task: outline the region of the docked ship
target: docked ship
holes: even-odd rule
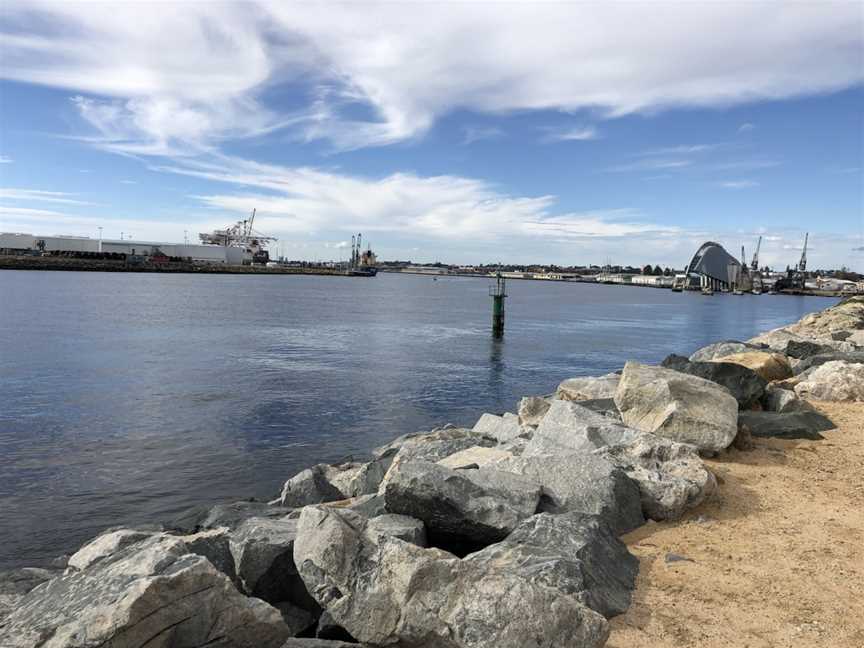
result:
[[[362,234],[358,233],[355,237],[352,234],[351,255],[349,263],[344,273],[353,276],[362,276],[373,277],[377,275],[377,257],[368,245],[365,251],[362,248]]]

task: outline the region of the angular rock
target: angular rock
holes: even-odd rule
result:
[[[24,596],[0,628],[0,644],[6,648],[35,648],[39,646],[110,646],[114,648],[137,648],[141,646],[202,646],[206,644],[255,648],[279,648],[289,636],[289,630],[276,609],[260,600],[243,596],[225,575],[216,570],[206,558],[188,553],[182,540],[161,534],[124,548],[80,570],[72,570],[37,587]]]
[[[642,525],[644,521],[639,488],[622,470],[600,456],[585,452],[576,454],[521,457],[499,463],[496,468],[521,475],[541,485],[543,491],[539,510],[555,514],[573,511],[597,516],[618,535],[626,533]]]
[[[743,342],[731,340],[715,343],[699,349],[689,356],[689,360],[693,362],[708,362],[720,357],[731,355],[737,353],[745,352],[761,348],[761,346]]]
[[[327,503],[326,505],[335,508],[343,508],[351,510],[368,518],[373,518],[387,513],[384,498],[382,494],[377,493],[372,495],[365,495],[350,499]]]
[[[813,407],[806,401],[798,397],[793,389],[785,389],[775,384],[768,384],[762,400],[763,410],[772,412],[813,411]]]
[[[339,640],[330,640],[315,638],[291,638],[284,643],[281,648],[364,648],[367,644],[359,644],[355,642],[347,642]]]
[[[423,522],[411,517],[395,514],[386,514],[369,520],[366,526],[366,531],[378,540],[386,536],[397,538],[421,547],[427,547],[426,529]]]
[[[385,500],[388,511],[416,518],[425,522],[430,544],[437,545],[464,541],[486,545],[501,540],[523,519],[535,514],[540,497],[540,487],[534,482],[514,474],[488,469],[454,471],[439,465],[426,462],[413,461],[395,465],[385,489]]]
[[[39,568],[19,568],[0,573],[0,629],[3,624],[3,618],[11,612],[25,595],[37,586],[61,574],[59,570],[51,570]]]
[[[602,399],[593,399],[578,401],[578,405],[617,422],[621,424],[622,420],[621,414],[616,405],[613,398],[606,398]]]
[[[88,542],[69,558],[68,567],[78,570],[84,569],[114,554],[125,547],[138,543],[145,539],[152,537],[154,533],[128,529],[117,529],[103,534]]]
[[[749,409],[761,399],[764,393],[767,381],[748,368],[739,364],[716,361],[710,362],[697,362],[691,361],[684,357],[673,354],[664,359],[661,366],[691,375],[697,376],[718,384],[726,388],[736,399],[741,409]]]
[[[315,619],[312,613],[288,602],[282,602],[274,605],[281,615],[284,623],[289,629],[290,635],[296,635],[309,629],[315,625]]]
[[[395,450],[369,462],[361,463],[352,462],[326,467],[324,473],[327,480],[340,491],[344,498],[352,498],[377,492],[379,486],[391,464],[396,451]]]
[[[293,549],[297,531],[298,519],[249,518],[231,534],[229,544],[238,578],[245,593],[272,603],[289,602],[305,610],[317,611],[314,603],[307,593],[293,561]]]
[[[220,504],[213,507],[199,520],[194,530],[226,527],[230,529],[234,529],[251,517],[265,517],[280,518],[289,514],[294,509],[275,505],[271,505],[264,502],[250,501],[240,501],[224,504]]]
[[[773,437],[791,439],[804,439],[819,440],[824,438],[819,432],[835,429],[836,425],[825,416],[815,411],[802,411],[781,413],[777,412],[742,412],[740,416],[741,424],[746,425],[752,437]]]
[[[857,352],[838,352],[824,353],[810,356],[800,361],[796,366],[794,370],[795,374],[799,376],[811,370],[830,362],[838,361],[853,364],[864,364],[864,352],[859,351]]]
[[[712,362],[725,363],[734,363],[748,368],[752,370],[766,381],[783,380],[795,375],[787,358],[780,354],[761,351],[750,351],[717,358]]]
[[[615,443],[625,439],[633,438],[636,432],[619,422],[587,408],[580,403],[557,400],[552,405],[523,452],[524,457],[584,452],[609,443]]]
[[[335,621],[330,613],[325,610],[319,619],[315,634],[316,638],[347,643],[357,645],[356,639]]]
[[[729,446],[737,433],[738,402],[725,388],[705,379],[664,368],[628,362],[625,366],[615,400],[625,424],[639,430],[693,445],[703,451],[719,451]]]
[[[519,436],[523,433],[522,427],[519,421],[519,417],[511,413],[506,413],[502,416],[498,416],[488,413],[484,413],[475,425],[472,431],[477,434],[495,439],[499,442],[507,442]]]
[[[829,308],[807,315],[796,323],[788,327],[789,332],[811,338],[830,338],[831,334],[840,331],[851,331],[864,329],[864,296],[852,296]]]
[[[830,361],[814,369],[807,375],[806,379],[795,386],[795,391],[798,396],[828,401],[864,401],[864,364],[839,361]]]
[[[339,625],[360,641],[379,646],[391,645],[403,648],[525,648],[532,646],[547,648],[600,648],[608,637],[608,626],[604,618],[572,597],[512,573],[461,560],[437,549],[424,549],[391,537],[376,539],[365,533],[365,519],[347,512],[321,507],[306,507],[301,514],[298,539],[295,545],[295,560],[311,593]]]
[[[520,424],[537,427],[548,410],[551,402],[545,398],[539,397],[525,397],[520,400],[518,407],[518,416]]]
[[[646,433],[641,433],[630,439],[617,443],[598,447],[594,452],[622,469],[639,487],[644,517],[658,521],[678,519],[685,511],[698,505],[716,488],[716,480],[713,474],[707,469],[693,446],[675,442]]]
[[[792,358],[803,359],[816,355],[834,352],[834,348],[828,345],[820,344],[811,341],[803,340],[790,340],[787,344],[784,354]]]
[[[640,562],[601,520],[595,516],[579,513],[552,515],[543,513],[525,520],[505,539],[465,558],[465,562],[477,564],[489,569],[506,571],[572,596],[590,608],[608,618],[624,613],[629,606]]]
[[[465,469],[470,468],[493,467],[498,463],[509,460],[515,456],[512,453],[504,449],[497,447],[489,448],[480,446],[477,446],[460,451],[437,462],[440,465],[453,469]]]
[[[319,464],[304,470],[285,482],[279,499],[281,506],[296,508],[308,505],[344,499],[344,494],[328,480],[328,472],[331,467],[324,464]]]
[[[619,374],[611,373],[597,377],[579,377],[566,380],[559,384],[556,394],[557,399],[568,401],[578,401],[614,398],[620,378]]]

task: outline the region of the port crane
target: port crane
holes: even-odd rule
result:
[[[807,262],[807,256],[806,258],[809,233],[808,231],[805,235],[805,240],[802,252],[802,254],[797,267],[798,272],[803,276],[806,270]]]
[[[762,236],[759,236],[756,249],[755,249],[750,266],[753,273],[758,272],[759,268],[759,261],[758,261],[761,244]]]
[[[268,243],[277,241],[277,238],[261,234],[253,229],[257,209],[253,209],[249,218],[237,222],[223,229],[217,229],[210,232],[199,233],[199,239],[203,244],[242,248],[253,255],[253,263],[265,263],[269,258],[269,254],[265,248]]]

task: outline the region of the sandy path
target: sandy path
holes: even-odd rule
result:
[[[825,441],[754,440],[754,450],[746,452],[731,451],[720,459],[707,462],[721,481],[717,494],[676,523],[651,523],[624,537],[632,552],[640,558],[641,568],[633,603],[628,613],[613,620],[608,648],[778,648],[787,647],[864,648],[864,404],[813,403],[836,423],[839,429],[825,433]],[[692,560],[667,562],[670,552]]]

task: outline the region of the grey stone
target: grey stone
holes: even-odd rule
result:
[[[520,424],[537,427],[550,407],[550,401],[542,397],[525,397],[520,400],[518,407],[518,415]]]
[[[614,398],[621,375],[611,373],[597,377],[580,377],[568,379],[560,383],[555,396],[560,400],[577,401]]]
[[[372,518],[386,514],[386,506],[383,494],[376,493],[371,495],[365,495],[338,502],[329,503],[328,506],[348,509],[360,514],[368,518]]]
[[[38,568],[30,568],[26,567],[0,572],[0,629],[4,619],[25,595],[37,586],[61,574],[61,571]]]
[[[273,605],[281,614],[284,623],[289,629],[290,635],[296,635],[309,629],[315,624],[315,619],[312,613],[289,602],[285,601]]]
[[[375,538],[365,533],[366,519],[348,512],[319,506],[305,508],[301,514],[298,538],[295,547],[295,559],[310,592],[332,616],[334,621],[359,640],[373,645],[406,648],[523,648],[535,646],[546,648],[600,648],[608,636],[608,626],[604,618],[573,597],[510,572],[460,560],[441,550],[421,548],[391,537]]]
[[[783,413],[797,411],[813,411],[813,407],[806,401],[798,397],[794,390],[789,389],[785,389],[775,384],[768,384],[762,400],[762,404],[765,411],[778,412]]]
[[[614,444],[600,446],[594,452],[621,468],[639,487],[644,517],[659,521],[678,519],[685,511],[698,505],[716,488],[716,480],[712,473],[707,469],[693,446],[675,442],[647,433],[641,433],[630,439]]]
[[[708,362],[718,358],[738,353],[761,349],[762,345],[747,343],[733,340],[729,340],[708,345],[699,349],[689,356],[689,360],[693,362]]]
[[[307,593],[293,561],[293,549],[297,531],[298,519],[250,518],[231,533],[229,544],[238,578],[245,593],[272,603],[289,602],[305,610],[317,611],[314,602]]]
[[[628,362],[625,366],[615,399],[625,424],[641,431],[648,432],[677,441],[691,444],[703,451],[714,452],[728,447],[737,435],[738,402],[725,388],[705,379],[664,368]]]
[[[369,520],[366,526],[366,531],[379,539],[385,536],[398,538],[421,547],[427,546],[426,530],[423,521],[408,516],[396,514],[386,514]]]
[[[494,439],[501,443],[510,441],[520,436],[523,432],[518,416],[511,413],[506,413],[502,416],[498,416],[488,413],[484,413],[475,425],[472,431],[477,434]]]
[[[501,447],[495,447],[489,448],[480,446],[476,446],[458,452],[439,461],[438,464],[452,469],[479,468],[484,467],[493,467],[500,462],[505,461],[515,456],[512,452]]]
[[[816,355],[828,353],[832,353],[836,350],[828,345],[820,344],[806,340],[793,340],[788,341],[784,353],[791,358],[804,359]]]
[[[325,610],[322,613],[318,621],[315,634],[316,638],[345,642],[353,644],[357,643],[356,639],[346,630],[335,621],[330,613]]]
[[[326,467],[324,473],[327,480],[342,493],[343,498],[349,498],[376,493],[384,477],[392,462],[395,450],[371,461],[362,463],[354,462]]]
[[[417,518],[425,523],[430,542],[434,545],[462,541],[486,544],[500,540],[516,527],[520,520],[535,513],[540,497],[540,486],[534,482],[514,474],[489,469],[469,470],[452,470],[436,464],[412,461],[394,466],[394,471],[386,486],[385,499],[387,511]]]
[[[579,513],[552,515],[543,513],[525,520],[504,540],[466,557],[463,561],[477,564],[492,570],[504,570],[572,596],[590,608],[608,618],[625,612],[629,605],[640,563],[609,528],[598,517]]]
[[[763,396],[767,383],[764,379],[748,368],[738,364],[721,362],[695,362],[673,354],[664,359],[661,366],[711,381],[724,387],[737,399],[740,409],[748,409],[755,405]]]
[[[153,536],[153,532],[145,532],[133,529],[118,529],[100,535],[88,542],[69,558],[68,567],[73,569],[80,570],[98,562],[124,548],[142,541]]]
[[[622,416],[615,403],[613,398],[605,398],[603,399],[593,399],[578,401],[579,405],[596,413],[600,414],[617,422],[622,422]]]
[[[549,410],[522,453],[525,457],[589,451],[594,448],[634,437],[636,432],[617,421],[584,407],[582,403],[570,402],[558,400],[553,402]]]
[[[359,644],[355,642],[348,642],[337,640],[330,640],[315,638],[291,638],[284,643],[281,648],[364,648],[367,644]]]
[[[220,572],[204,557],[188,553],[185,544],[175,537],[160,534],[121,549],[81,570],[72,570],[37,587],[24,596],[0,628],[0,644],[6,648],[36,648],[40,646],[110,646],[114,648],[138,648],[145,645],[162,646],[192,646],[213,645],[249,648],[279,648],[291,634],[279,612],[265,602],[241,595],[228,578]]]
[[[551,455],[514,458],[495,465],[498,469],[517,473],[541,485],[543,491],[539,510],[551,513],[560,513],[572,511],[596,515],[617,534],[624,534],[644,524],[639,487],[622,470],[602,457],[585,452],[577,454]]]
[[[864,351],[858,351],[854,352],[837,352],[818,354],[807,357],[797,364],[794,371],[797,376],[809,370],[821,366],[827,363],[839,361],[849,364],[860,364],[864,363]]]
[[[346,499],[343,493],[328,480],[328,471],[331,467],[324,464],[319,464],[304,470],[285,482],[280,497],[280,504],[285,507],[299,508],[306,505]]]
[[[805,378],[795,386],[795,392],[800,397],[808,397],[828,401],[864,401],[864,364],[841,361],[832,361],[812,369],[801,377]]]
[[[746,425],[753,437],[774,437],[792,439],[808,439],[817,440],[825,438],[819,433],[836,428],[835,424],[828,418],[816,411],[780,412],[742,412],[740,416],[741,423]]]

